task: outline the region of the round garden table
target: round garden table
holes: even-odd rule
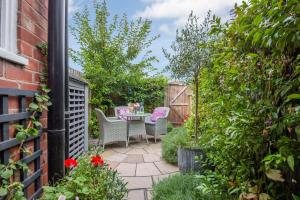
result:
[[[124,116],[126,116],[127,124],[127,128],[128,146],[129,144],[129,140],[131,136],[141,136],[141,137],[145,136],[146,141],[148,144],[147,133],[146,135],[145,119],[146,117],[152,115],[149,113],[129,113]]]

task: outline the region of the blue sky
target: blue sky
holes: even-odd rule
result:
[[[152,36],[156,35],[160,35],[160,38],[154,42],[152,46],[150,47],[154,54],[159,60],[159,62],[152,65],[158,69],[158,73],[166,66],[168,62],[164,57],[162,52],[162,48],[168,49],[171,43],[175,38],[176,29],[183,27],[187,19],[189,13],[193,10],[200,18],[204,17],[209,9],[215,14],[225,19],[225,20],[229,19],[229,12],[233,7],[235,3],[240,3],[242,0],[107,0],[108,8],[111,14],[123,15],[125,13],[131,20],[140,17],[150,19],[152,22]],[[72,18],[75,12],[80,12],[80,10],[86,6],[92,8],[94,0],[69,0],[69,25],[74,25]],[[69,47],[77,50],[79,47],[75,39],[70,35]],[[83,68],[70,60],[70,66],[81,71]]]

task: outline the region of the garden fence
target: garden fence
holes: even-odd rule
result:
[[[168,119],[168,121],[172,123],[173,125],[177,126],[182,124],[186,116],[190,115],[192,106],[192,91],[189,86],[186,85],[181,82],[177,82],[173,81],[175,82],[169,82],[168,85],[166,92],[165,99],[165,103],[164,103],[166,107],[170,107],[170,113]]]

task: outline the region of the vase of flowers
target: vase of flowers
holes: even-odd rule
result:
[[[128,105],[130,112],[135,113],[135,114],[139,112],[141,105],[140,107],[140,103],[129,103]]]

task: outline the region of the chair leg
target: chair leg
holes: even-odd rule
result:
[[[147,134],[145,136],[147,144],[149,144]]]

